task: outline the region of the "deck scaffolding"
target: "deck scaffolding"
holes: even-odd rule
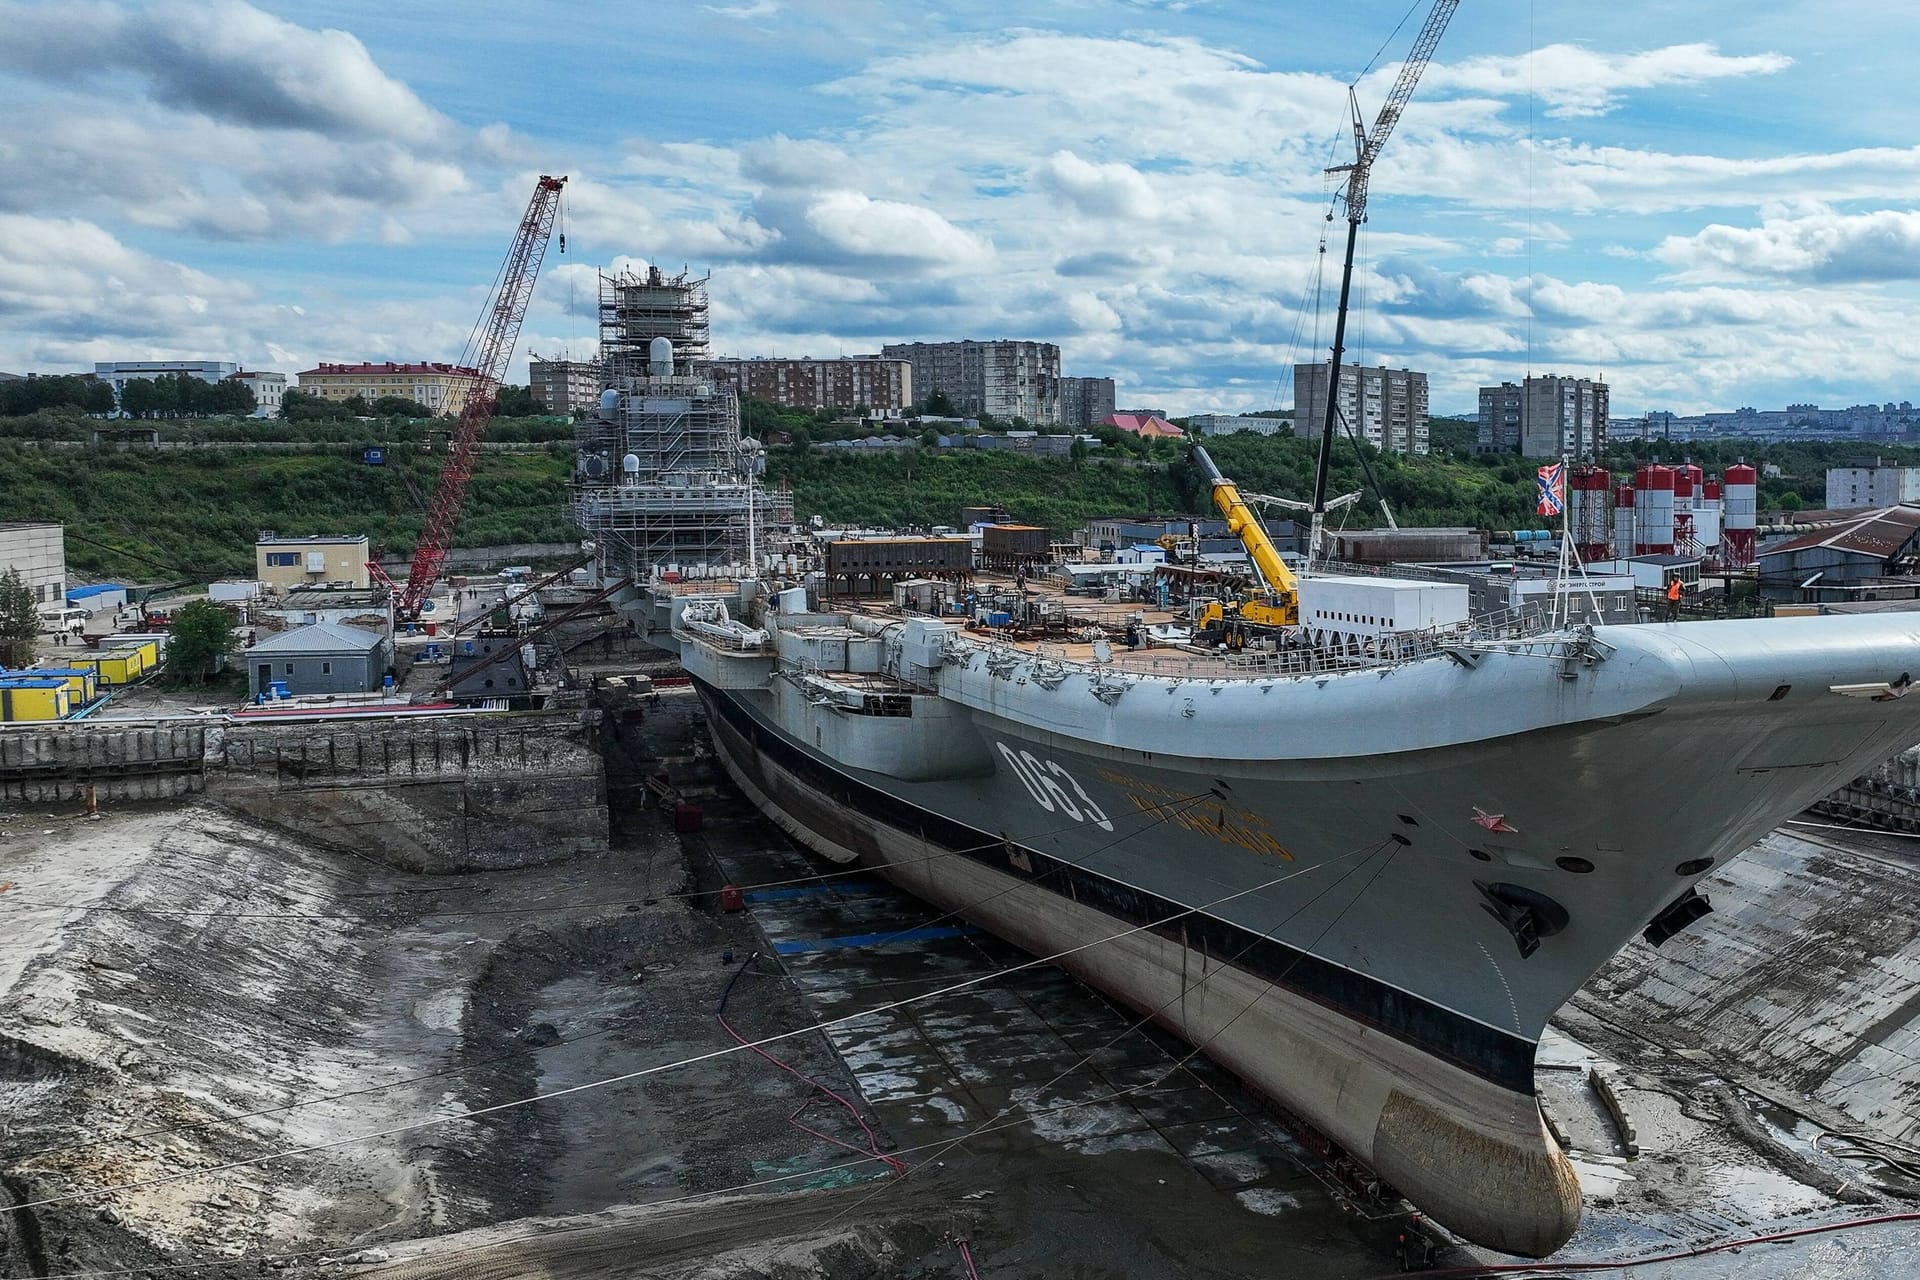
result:
[[[600,277],[601,360],[609,389],[594,413],[576,425],[575,519],[599,546],[603,579],[643,582],[668,571],[684,577],[735,576],[749,572],[765,542],[761,530],[769,521],[769,501],[758,485],[765,455],[756,442],[742,439],[737,399],[705,374],[709,332],[706,277],[668,276],[651,268]]]

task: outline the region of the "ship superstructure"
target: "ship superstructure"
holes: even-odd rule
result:
[[[757,442],[742,436],[738,400],[702,370],[708,351],[708,301],[705,278],[665,275],[656,267],[600,277],[601,361],[607,383],[594,413],[577,424],[573,509],[576,522],[596,540],[605,581],[646,580],[655,572],[698,577],[750,575],[763,546],[769,504],[757,480],[764,470],[764,453]]]

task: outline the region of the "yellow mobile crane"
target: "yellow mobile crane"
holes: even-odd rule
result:
[[[1211,485],[1213,501],[1222,514],[1230,532],[1239,537],[1253,565],[1258,584],[1233,601],[1207,603],[1195,620],[1195,640],[1200,643],[1225,643],[1234,648],[1243,647],[1249,636],[1298,625],[1299,617],[1297,581],[1255,514],[1234,483],[1223,476],[1202,446],[1191,446],[1191,459]]]

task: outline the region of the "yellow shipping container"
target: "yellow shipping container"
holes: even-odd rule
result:
[[[65,717],[71,710],[68,687],[63,679],[40,679],[0,683],[0,720],[10,722],[55,720]]]
[[[30,678],[62,679],[68,684],[71,702],[76,706],[82,705],[96,697],[98,674],[92,667],[82,666],[32,668],[29,672]]]
[[[117,643],[110,646],[115,649],[137,649],[141,658],[141,671],[149,671],[159,666],[159,647],[157,641],[150,639],[122,644]]]
[[[141,674],[139,653],[129,651],[108,651],[100,653],[87,655],[76,660],[76,665],[92,666],[98,673],[98,684],[102,686],[117,686],[129,683]]]

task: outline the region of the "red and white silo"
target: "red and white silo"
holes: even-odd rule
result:
[[[1754,563],[1757,516],[1757,470],[1749,464],[1736,463],[1725,470],[1723,550],[1723,559],[1728,567],[1747,567]]]
[[[1674,550],[1674,501],[1675,475],[1672,469],[1656,464],[1639,468],[1635,478],[1636,500],[1636,534],[1635,555],[1672,554]]]
[[[1605,469],[1588,463],[1572,467],[1568,480],[1569,530],[1576,554],[1581,561],[1588,562],[1606,558],[1609,532],[1611,477]]]
[[[1612,544],[1614,556],[1625,557],[1633,554],[1636,541],[1636,490],[1631,483],[1622,483],[1614,488],[1613,533]]]
[[[1701,469],[1691,464],[1683,464],[1673,469],[1673,542],[1676,553],[1684,555],[1697,555],[1701,553],[1700,545],[1697,541],[1694,521],[1695,511],[1695,500]]]

